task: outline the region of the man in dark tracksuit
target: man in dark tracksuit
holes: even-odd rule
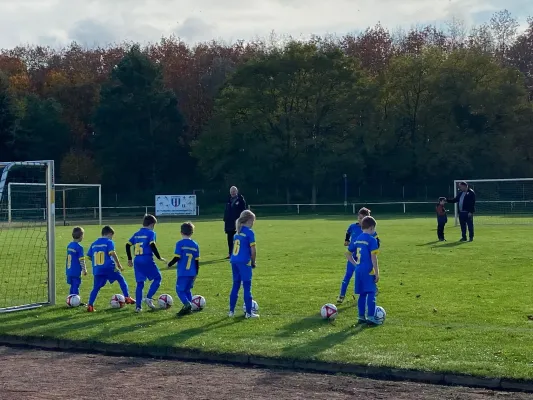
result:
[[[458,205],[459,219],[462,235],[461,241],[467,241],[466,233],[468,227],[469,237],[469,241],[473,241],[474,235],[473,215],[475,210],[476,197],[474,191],[470,188],[466,182],[460,182],[459,187],[460,191],[454,199],[447,199],[447,203],[457,203]]]
[[[247,209],[247,205],[245,200],[243,196],[238,193],[238,189],[233,185],[230,189],[230,195],[226,204],[224,215],[225,228],[225,232],[227,236],[228,250],[228,257],[225,258],[229,259],[233,249],[233,238],[236,232],[236,221],[239,217],[242,212]]]

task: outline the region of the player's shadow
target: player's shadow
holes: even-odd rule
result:
[[[435,246],[435,247],[442,248],[451,248],[463,245],[469,242],[461,241],[455,241],[453,242],[443,242],[443,244],[439,246]]]
[[[223,328],[244,321],[244,318],[237,317],[233,318],[224,317],[200,326],[186,329],[175,332],[162,338],[160,337],[150,343],[151,346],[160,347],[164,343],[168,346],[178,344],[192,337],[214,330]],[[193,316],[186,316],[182,318],[195,317]]]
[[[341,344],[348,339],[368,328],[366,325],[349,326],[341,331],[333,332],[325,336],[322,336],[311,341],[298,344],[291,343],[282,349],[281,356],[287,358],[302,358],[302,354],[306,358],[310,358]]]
[[[118,324],[124,319],[131,318],[132,313],[127,310],[117,310],[109,309],[109,311],[99,311],[97,315],[87,315],[87,313],[82,317],[77,318],[73,320],[72,316],[66,315],[50,320],[43,321],[42,327],[36,328],[35,324],[31,325],[26,324],[22,324],[16,329],[27,330],[33,330],[35,334],[42,336],[57,336],[61,332],[69,332],[80,331],[84,332],[84,336],[89,337],[93,336],[98,337],[99,333],[89,334],[88,334],[86,330],[96,327],[105,327],[107,323],[112,322]],[[103,329],[98,329],[99,332]]]
[[[418,244],[415,246],[420,247],[429,246],[434,245],[440,242],[437,240],[433,240],[435,241],[431,241],[423,244]]]
[[[200,261],[200,267],[207,265],[218,264],[225,262],[228,262],[229,264],[229,260],[225,258],[219,258],[221,259],[217,259],[206,261]]]

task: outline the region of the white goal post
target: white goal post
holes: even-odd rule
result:
[[[0,313],[24,310],[40,307],[45,304],[54,305],[56,301],[55,250],[55,194],[54,161],[45,160],[40,161],[0,162],[0,274],[2,278],[0,284]],[[9,223],[7,215],[7,187],[10,182],[40,183],[44,185],[45,191],[44,199],[46,212],[46,220],[28,220],[17,223]],[[36,203],[28,196],[28,204],[32,205]]]
[[[514,224],[533,224],[533,178],[517,178],[515,179],[492,179],[454,180],[455,195],[459,194],[459,182],[465,182],[472,188],[476,195],[476,211],[475,216],[476,222],[497,224],[502,223],[509,223],[509,217],[511,217]],[[459,226],[459,213],[457,202],[454,206],[455,226]]]
[[[55,187],[56,194],[58,195],[56,207],[57,211],[61,213],[63,225],[68,225],[68,220],[79,220],[92,219],[97,220],[99,225],[102,225],[102,190],[100,184],[61,184],[57,183]],[[41,188],[43,192],[46,188],[46,183],[35,183],[9,182],[7,193],[8,213],[8,222],[17,221],[14,216],[14,212],[23,213],[28,210],[21,208],[17,208],[16,203],[14,206],[13,196],[17,191],[18,187],[21,190],[33,188]],[[67,192],[74,192],[83,190],[87,189],[97,192],[94,196],[94,200],[98,204],[73,204],[72,207],[67,196]],[[43,219],[46,218],[45,208],[41,209]]]

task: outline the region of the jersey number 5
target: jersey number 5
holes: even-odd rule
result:
[[[357,266],[358,265],[360,264],[361,254],[361,248],[357,247],[356,252],[355,261]]]
[[[233,246],[233,250],[232,254],[235,256],[237,256],[239,254],[240,248],[240,240],[235,240]]]
[[[136,243],[135,246],[134,252],[135,256],[144,254],[143,253],[143,248],[141,243]]]

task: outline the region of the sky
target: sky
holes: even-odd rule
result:
[[[214,39],[229,42],[259,38],[268,38],[272,32],[282,36],[289,35],[295,38],[303,38],[315,35],[356,33],[378,23],[392,30],[403,29],[429,23],[445,28],[446,22],[454,19],[463,21],[467,27],[488,21],[494,12],[507,8],[524,28],[527,16],[533,16],[533,0],[0,0],[0,48],[11,48],[18,45],[35,44],[60,47],[73,41],[89,47],[125,41],[133,41],[143,43],[159,41],[160,37],[174,35],[191,44]]]

